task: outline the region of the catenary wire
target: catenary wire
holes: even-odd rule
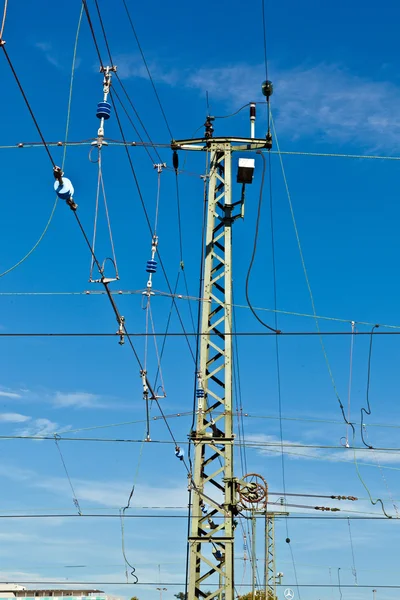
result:
[[[352,429],[353,439],[353,447],[355,440],[356,432],[354,426],[347,418],[335,380],[327,353],[323,337],[320,328],[312,290],[306,266],[292,202],[282,157],[279,153],[279,158],[285,187],[297,243],[305,279],[311,302],[312,310],[315,316],[316,329],[319,334],[319,338],[322,351],[333,389],[335,395],[344,421]],[[361,483],[367,492],[372,505],[380,504],[382,511],[387,518],[391,518],[386,511],[383,503],[380,498],[373,500],[372,496],[367,484],[362,477],[357,461],[356,451],[354,449],[354,463],[357,475]],[[279,143],[274,122],[272,116],[270,116],[278,152],[279,152]],[[371,331],[371,339],[373,335],[373,331]],[[353,330],[350,334],[354,335]]]
[[[50,161],[51,161],[53,167],[56,166],[37,120],[18,76],[16,72],[12,62],[6,49],[4,41],[0,45],[3,50],[5,56],[13,75],[23,98],[26,105],[33,121],[36,129],[41,139]]]
[[[339,153],[322,153],[294,151],[286,151],[282,150],[279,152],[272,150],[267,151],[273,155],[303,156],[318,157],[345,158],[359,160],[359,159],[374,160],[400,161],[400,156],[370,155],[341,154]],[[18,142],[17,144],[9,145],[0,145],[0,150],[19,149],[25,148],[26,149],[41,147],[43,144],[40,142]],[[86,145],[90,146],[94,139],[87,140],[64,142],[60,141],[54,142],[46,142],[47,146],[60,146],[65,144],[69,146],[79,146]],[[138,142],[131,140],[113,140],[105,137],[110,146],[139,146]],[[146,144],[155,148],[160,148],[171,149],[171,143],[143,142]],[[189,173],[192,175],[197,177],[201,176],[197,173]],[[248,106],[244,105],[240,110]],[[214,118],[225,118],[223,116]],[[265,101],[261,103],[265,106]],[[196,130],[198,131],[203,125]],[[184,170],[180,172],[188,172]]]
[[[116,97],[129,122],[134,130],[140,141],[143,143],[143,140],[134,122],[125,106],[122,101],[118,93],[114,87],[112,91],[112,96]],[[147,154],[151,162],[154,164],[156,161],[152,155],[148,146],[149,145],[144,145]],[[138,115],[135,110],[133,103],[132,105],[133,109],[138,118]],[[156,156],[159,156],[158,151]],[[130,100],[128,96],[128,101]]]
[[[353,425],[348,420],[345,413],[344,407],[339,394],[330,364],[327,354],[324,342],[320,328],[311,285],[306,266],[298,229],[296,221],[290,192],[282,157],[280,153],[280,148],[274,121],[271,111],[270,117],[274,136],[277,148],[284,183],[296,239],[301,262],[304,275],[310,299],[313,315],[314,313],[316,327],[319,338],[322,351],[333,389],[335,395],[344,421],[347,425],[351,427],[353,432],[353,436],[355,436],[355,430]]]
[[[145,217],[146,222],[151,236],[153,235],[152,227],[147,210],[136,173],[128,147],[125,146],[127,157],[134,180]],[[181,316],[177,305],[174,298],[174,306],[184,335],[192,358],[194,361],[194,354]],[[161,268],[169,290],[170,294],[172,294],[172,288],[163,263],[160,253],[158,251],[158,256]],[[113,98],[112,94],[110,94],[114,109],[119,129],[122,137],[125,139],[125,137],[120,119]]]
[[[365,441],[364,435],[363,418],[363,414],[370,416],[371,414],[371,409],[369,396],[370,390],[371,367],[372,351],[374,331],[380,325],[375,325],[371,330],[370,335],[370,339],[368,357],[367,375],[366,396],[366,404],[367,408],[361,407],[360,416],[361,414],[360,423],[360,428],[361,438],[364,445],[372,450],[373,446]]]
[[[152,226],[149,217],[141,190],[138,180],[128,148],[125,143],[125,148],[132,173],[136,186],[145,217],[151,236],[153,236]],[[104,68],[99,48],[87,4],[86,0],[83,0],[86,14],[101,67]],[[189,350],[194,361],[194,354],[183,322],[176,302],[174,302],[174,306],[189,348]],[[113,107],[121,136],[125,142],[126,140],[118,112],[111,89],[110,92],[110,97]],[[160,254],[158,253],[159,261],[169,290],[172,295],[172,289]],[[123,328],[128,338],[129,344],[136,354],[136,352],[133,347],[132,341],[125,327]],[[113,300],[107,285],[106,287],[106,292],[111,302]],[[103,34],[106,40],[104,25],[102,26]],[[112,61],[111,53],[109,51],[110,60]]]
[[[30,584],[53,585],[112,585],[117,586],[136,585],[136,582],[112,581],[71,581],[68,579],[55,581],[42,579],[40,580],[13,580],[13,584]],[[400,584],[396,584],[392,585],[388,584],[357,584],[341,584],[341,588],[349,588],[370,589],[374,588],[385,589],[400,589]],[[185,586],[185,582],[180,582],[168,581],[162,582],[158,581],[154,582],[149,582],[140,582],[140,586]],[[337,585],[314,583],[303,583],[298,586],[304,588],[337,588]],[[289,586],[295,587],[296,584],[286,582],[283,584],[276,584],[278,588],[283,588]],[[208,587],[219,587],[219,583],[208,583]],[[248,587],[248,584],[235,584],[236,587]],[[8,581],[0,581],[0,584],[8,584]]]
[[[133,103],[126,90],[126,89],[117,72],[116,71],[115,76],[121,87],[129,103],[134,111],[137,118],[149,140],[150,144],[152,144],[155,152],[161,163],[162,161],[157,149],[154,146],[150,137]],[[95,5],[107,51],[110,61],[112,67],[115,67],[114,63],[103,20],[99,6],[98,1],[99,0],[95,0]],[[144,142],[140,135],[133,122],[130,118],[121,100],[117,94],[114,88],[114,92],[132,125],[135,131],[142,143]],[[154,159],[151,158],[152,162],[155,162]]]
[[[349,538],[351,551],[352,559],[352,566],[351,570],[354,577],[355,583],[356,584],[358,583],[357,578],[357,572],[355,562],[355,558],[353,542],[351,529],[350,520],[348,517],[348,524]]]
[[[5,0],[4,2],[4,6],[2,20],[0,30],[0,43],[2,42],[4,29],[7,15],[8,1],[9,0]]]
[[[128,19],[130,25],[136,41],[144,64],[151,84],[154,92],[162,114],[165,123],[169,134],[172,140],[173,139],[173,135],[169,124],[156,87],[152,76],[147,62],[141,45],[129,10],[125,0],[122,0]]]
[[[81,295],[92,296],[102,295],[106,292],[99,290],[86,290],[82,291],[66,291],[50,292],[42,291],[0,292],[0,296],[62,296],[66,295],[77,296]],[[366,321],[319,315],[316,317],[320,320],[326,320],[335,322],[362,325],[373,327],[374,323]],[[178,299],[202,302],[209,301],[200,296],[194,296],[165,292],[158,290],[153,290],[154,294],[161,297],[170,297],[174,296]],[[253,307],[258,311],[263,311],[292,316],[302,317],[315,319],[314,314],[301,313],[293,311],[275,310],[273,308],[261,307]],[[142,289],[138,290],[120,290],[110,291],[115,295],[141,295],[145,290]],[[379,327],[397,330],[400,330],[400,325],[378,323]],[[248,305],[233,303],[229,306],[250,310]],[[364,334],[369,336],[369,332]],[[352,333],[347,334],[352,336]]]
[[[334,449],[346,451],[353,450],[357,451],[368,452],[364,447],[356,447],[346,448],[342,445],[305,444],[291,443],[284,443],[284,448],[325,449]],[[65,441],[98,442],[141,443],[143,439],[125,438],[94,438],[72,437],[60,436],[59,439]],[[50,435],[18,435],[0,435],[0,439],[5,440],[50,440],[54,441],[54,434]],[[261,442],[245,440],[243,443],[247,448],[277,448],[280,452],[281,442]],[[376,452],[388,453],[388,454],[400,452],[400,447],[375,447],[372,449]],[[172,442],[168,440],[152,439],[147,443],[160,444],[168,444],[175,443],[176,439]],[[190,443],[186,440],[180,440],[178,445],[187,445]],[[161,419],[167,421],[167,416],[163,413]],[[316,457],[307,455],[303,455],[311,459]],[[323,456],[323,460],[329,460],[329,457]],[[239,442],[236,443],[239,447]],[[372,465],[376,467],[379,465]]]
[[[271,252],[273,283],[274,321],[274,327],[275,331],[279,331],[278,323],[277,304],[277,277],[276,270],[275,247],[274,212],[272,179],[271,154],[268,155],[270,215]],[[287,505],[286,492],[286,483],[285,462],[282,414],[281,372],[280,364],[279,337],[275,336],[275,353],[276,369],[277,385],[279,420],[279,432],[281,447],[281,465],[284,503]],[[289,547],[295,580],[297,585],[296,587],[299,600],[301,600],[301,595],[298,586],[298,577],[291,539],[289,533],[289,528],[287,519],[285,519],[286,537],[286,541]],[[267,72],[267,61],[265,41],[265,25],[264,0],[262,0],[263,10],[264,36],[265,66]],[[264,168],[265,166],[265,157],[262,155],[264,159]]]
[[[135,420],[116,423],[73,429],[62,430],[57,433],[72,433],[107,428],[143,423],[146,421],[144,420]],[[325,423],[337,425],[342,425],[342,421],[338,421],[327,419],[310,419],[298,417],[286,417],[282,416],[282,420],[286,421],[318,423]],[[242,416],[243,418],[279,420],[280,416],[270,415],[261,415],[245,413],[240,408],[239,412],[232,412],[233,416]],[[369,427],[388,428],[400,429],[400,424],[369,423]],[[168,414],[166,418],[175,418],[192,416],[194,411],[181,411],[176,413]],[[152,420],[156,421],[162,418],[160,416],[153,416]],[[215,410],[214,415],[224,414]],[[359,422],[353,422],[354,425],[359,425]]]
[[[82,5],[78,21],[75,39],[71,71],[70,83],[68,101],[65,134],[65,140],[69,140],[68,139],[71,111],[73,87],[76,63],[77,51],[79,37],[83,13],[83,7]],[[50,215],[42,232],[36,242],[31,248],[20,260],[0,274],[0,278],[6,275],[18,267],[26,261],[39,246],[47,232],[52,222],[58,202],[58,196],[56,196]],[[67,143],[65,143],[62,160],[61,168],[64,169],[67,149]]]
[[[122,90],[126,96],[127,100],[135,114],[135,115],[139,122],[145,134],[148,139],[150,144],[156,155],[159,162],[161,163],[163,162],[157,148],[154,144],[147,129],[144,124],[132,100],[127,91],[125,86],[117,72],[115,76],[120,85]],[[139,135],[135,126],[135,130],[140,140],[146,148],[147,146],[140,135]],[[153,163],[156,162],[153,158]]]
[[[64,457],[58,442],[60,438],[54,433],[54,441],[57,449],[59,453],[62,464],[73,496],[73,502],[78,512],[78,516],[82,516],[81,508],[70,476],[66,465]]]
[[[262,16],[263,38],[263,42],[264,60],[265,72],[266,80],[268,80],[268,69],[267,48],[266,18],[265,9],[265,0],[261,0],[262,8]]]
[[[278,333],[274,331],[262,332],[264,331],[249,331],[245,332],[232,332],[224,333],[224,335],[234,337],[259,337],[266,336],[295,337],[336,336],[341,337],[351,335],[363,336],[370,335],[370,332],[362,332],[358,331],[353,334],[350,332],[328,331],[282,331]],[[116,337],[118,333],[102,332],[0,332],[0,337]],[[185,330],[181,332],[166,332],[164,331],[152,333],[140,332],[127,332],[127,335],[134,337],[142,337],[156,335],[156,336],[179,337],[183,336],[187,338],[205,335],[218,335],[218,333],[212,332],[189,332]],[[400,335],[400,331],[382,331],[373,333],[374,336],[396,336]],[[108,297],[113,295],[109,289]]]
[[[99,62],[102,69],[104,68],[104,67],[99,47],[95,33],[87,4],[87,0],[82,0],[83,5],[85,10],[85,12],[92,37],[95,47]]]

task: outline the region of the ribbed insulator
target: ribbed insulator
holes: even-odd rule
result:
[[[199,398],[203,398],[205,394],[204,395],[204,390],[200,388],[199,387],[196,391],[196,397]]]
[[[151,259],[147,261],[146,271],[149,273],[156,273],[157,267],[157,261],[152,259]]]
[[[103,118],[107,121],[110,117],[111,111],[111,104],[107,102],[99,102],[97,108],[96,116],[100,119]]]

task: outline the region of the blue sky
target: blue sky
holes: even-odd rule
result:
[[[332,6],[319,2],[267,3],[269,75],[275,86],[272,108],[281,150],[324,153],[400,155],[400,125],[397,27],[400,9],[392,1],[377,5],[357,1]],[[286,155],[283,160],[317,313],[342,319],[399,325],[399,162]],[[186,519],[159,519],[157,514],[185,515],[187,477],[170,444],[144,445],[131,514],[149,514],[152,518],[126,520],[126,551],[140,581],[136,587],[126,587],[119,519],[1,519],[0,580],[114,582],[97,586],[119,597],[153,598],[156,591],[140,583],[183,581],[186,546]],[[67,436],[143,439],[145,414],[138,368],[128,349],[109,338],[5,338],[1,338],[0,435],[34,435],[66,432]],[[260,89],[264,74],[260,3],[248,7],[235,0],[212,5],[156,2],[131,7],[133,19],[175,138],[188,138],[205,120],[207,90],[213,115],[227,115],[249,101],[262,101]],[[61,202],[43,242],[27,261],[0,280],[0,332],[116,332],[115,320],[105,296],[82,293],[99,288],[88,283],[90,256],[68,208]],[[61,0],[55,9],[45,1],[10,3],[4,35],[8,50],[47,141],[64,140],[71,63],[80,3]],[[338,446],[346,433],[318,337],[282,337],[280,345],[284,441],[288,443]],[[0,150],[3,194],[0,272],[9,268],[31,248],[44,228],[54,202],[52,169],[43,148]],[[0,514],[40,512],[73,513],[72,495],[56,446],[52,441],[2,440]],[[116,514],[126,504],[139,459],[141,443],[59,442],[82,512]],[[109,147],[103,151],[104,178],[121,280],[113,289],[140,290],[146,286],[145,262],[150,258],[151,240],[123,148]],[[239,337],[239,353],[246,439],[257,444],[279,441],[278,404],[274,339]],[[291,520],[288,524],[300,584],[336,584],[338,567],[344,584],[355,583],[347,520]],[[360,501],[337,506],[380,516],[380,508],[371,506],[356,473],[353,451],[294,447],[285,456],[287,491],[358,496]],[[170,140],[120,0],[100,3],[115,63],[152,140],[168,144]],[[284,312],[312,313],[278,156],[271,156],[275,230],[278,308]],[[374,446],[399,447],[399,340],[395,335],[374,340],[370,397],[373,414],[365,419],[369,439]],[[359,585],[396,584],[398,521],[351,521],[357,579]],[[102,80],[87,23],[84,19],[79,39],[69,138],[78,141],[96,136],[96,105],[102,98]],[[180,181],[184,263],[190,294],[197,297],[202,210],[204,157],[188,154]],[[170,338],[162,362],[167,398],[161,402],[166,415],[178,415],[192,410],[194,365],[184,338]],[[400,453],[358,452],[360,470],[373,496],[384,498],[386,508],[394,516],[399,496]],[[3,56],[1,146],[39,140],[38,136]],[[247,193],[245,220],[234,224],[234,271],[235,303],[245,305],[244,283],[251,254],[262,165],[257,156],[255,181]],[[180,269],[174,173],[166,170],[161,177],[159,248],[172,286]],[[88,146],[68,148],[65,171],[74,183],[80,217],[88,233],[93,229],[97,168],[88,161]],[[258,251],[249,287],[254,306],[273,308],[269,198],[265,190]],[[282,492],[281,458],[276,448],[263,445],[247,449],[248,468],[265,476],[271,491]],[[326,350],[340,397],[347,407],[350,337],[326,337]],[[369,338],[359,336],[354,344],[351,416],[357,421],[365,399]],[[155,215],[157,175],[147,154],[137,147],[130,152],[152,223]],[[116,300],[131,332],[145,331],[140,295],[120,295]],[[295,584],[284,522],[276,525],[277,566],[287,584]],[[248,115],[245,109],[234,118],[215,121],[216,134],[248,135]],[[312,318],[279,314],[279,327],[285,331],[316,331]],[[164,330],[172,304],[168,297],[155,296],[152,302],[156,330]],[[264,331],[247,308],[236,308],[238,331]],[[313,588],[300,592],[304,600],[341,599],[338,588]],[[185,442],[192,417],[184,415],[169,419],[176,438]],[[97,248],[101,259],[110,253],[104,213],[100,212]],[[243,562],[243,539],[237,534],[237,579],[250,582],[250,567]],[[153,440],[170,441],[164,422],[157,420],[150,425]],[[360,587],[341,591],[346,599],[368,598],[372,591]],[[350,323],[320,321],[321,330],[350,331]],[[177,301],[187,330],[192,328],[187,300]],[[114,115],[106,125],[106,136],[121,139]],[[4,295],[9,292],[73,292],[78,295]],[[148,370],[153,380],[156,368],[154,348],[150,343]],[[138,139],[121,110],[126,139]],[[160,271],[154,278],[154,289],[168,291]],[[258,135],[265,135],[265,113],[259,108]],[[379,599],[394,599],[397,591],[378,590]],[[160,150],[162,159],[172,165],[171,151]],[[170,331],[181,331],[174,313]],[[182,588],[168,586],[167,600]],[[141,357],[144,352],[143,340],[134,340]],[[126,422],[130,424],[100,429],[85,429]],[[89,2],[99,41],[101,32]],[[60,164],[62,149],[51,149]],[[271,324],[273,313],[260,312]]]

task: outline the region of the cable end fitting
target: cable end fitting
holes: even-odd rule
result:
[[[68,205],[73,212],[77,212],[76,211],[78,207],[78,204],[74,202],[73,198],[72,197],[66,200],[66,204]]]
[[[60,166],[54,166],[53,171],[54,178],[62,185],[62,180],[63,172]]]

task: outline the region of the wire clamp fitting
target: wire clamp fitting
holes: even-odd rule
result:
[[[149,392],[149,388],[147,382],[147,371],[143,369],[140,372],[141,377],[142,381],[143,389],[143,399],[147,401],[148,401]]]
[[[155,163],[157,164],[153,164],[154,169],[156,169],[158,174],[162,173],[163,168],[166,168],[167,166],[167,164],[165,163]]]
[[[125,341],[125,318],[122,316],[120,316],[119,321],[119,329],[118,327],[117,335],[119,335],[120,336],[119,345],[124,345]]]

